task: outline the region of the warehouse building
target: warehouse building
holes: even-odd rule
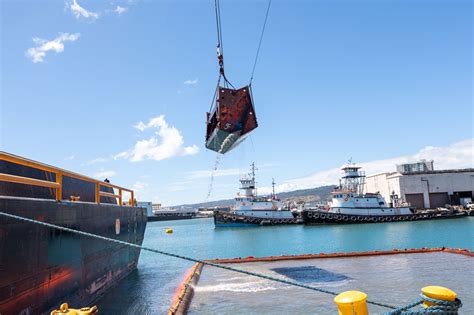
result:
[[[441,170],[434,170],[433,161],[423,161],[407,164],[397,165],[396,172],[383,173],[367,176],[365,186],[365,192],[380,192],[383,197],[389,202],[395,199],[410,203],[411,206],[419,209],[444,207],[446,205],[461,205],[473,199],[474,191],[474,168]]]

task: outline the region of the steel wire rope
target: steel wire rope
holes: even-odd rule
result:
[[[215,0],[215,9],[216,21],[217,33],[218,43],[217,47],[221,58],[219,59],[220,65],[220,74],[224,79],[224,87],[229,88],[229,84],[234,90],[235,88],[232,84],[227,78],[225,74],[224,67],[224,57],[223,59],[224,52],[222,34],[222,25],[220,7],[220,0]]]
[[[271,6],[272,0],[269,0],[263,26],[256,54],[252,71],[250,81],[250,86],[252,82],[258,59],[261,46],[263,39],[264,34],[266,27],[268,17],[270,8]]]
[[[0,211],[0,215],[10,218],[36,224],[51,228],[60,230],[85,236],[131,247],[151,252],[181,259],[210,266],[256,277],[293,286],[299,287],[335,296],[339,294],[338,293],[328,290],[308,285],[294,281],[277,278],[254,272],[248,271],[211,262],[186,256],[175,254],[168,252],[119,240],[110,238],[87,232],[77,230],[49,223],[15,215]],[[391,305],[381,303],[369,300],[367,300],[367,303],[395,310],[397,308]]]

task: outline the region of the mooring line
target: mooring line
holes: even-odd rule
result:
[[[181,259],[210,266],[244,274],[264,279],[289,285],[303,288],[335,296],[339,294],[335,292],[303,284],[298,282],[286,280],[262,274],[231,267],[194,258],[171,253],[135,244],[102,236],[95,234],[72,229],[57,225],[36,220],[3,212],[0,211],[0,215],[14,219],[32,223],[64,231],[111,242],[124,245],[151,252]],[[397,309],[397,307],[373,301],[367,300],[367,303],[391,309]]]

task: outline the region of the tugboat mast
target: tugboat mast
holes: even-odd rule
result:
[[[275,191],[275,183],[276,185],[274,178],[272,178],[272,199],[275,199],[276,198]]]
[[[258,169],[255,167],[255,163],[254,162],[250,165],[251,167],[251,172],[249,174],[251,177],[254,182],[255,180],[255,171]]]
[[[258,170],[255,166],[255,162],[252,162],[251,167],[251,172],[249,174],[251,177],[252,181],[254,185],[255,192],[255,196],[259,195],[257,193],[257,187],[255,179],[255,171]]]

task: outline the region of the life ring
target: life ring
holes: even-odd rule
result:
[[[347,216],[343,216],[342,219],[344,221],[348,221],[348,217]]]
[[[234,215],[232,218],[232,221],[236,222],[234,221],[236,221],[236,217]]]
[[[347,202],[348,200],[348,198],[346,198],[343,200]]]

